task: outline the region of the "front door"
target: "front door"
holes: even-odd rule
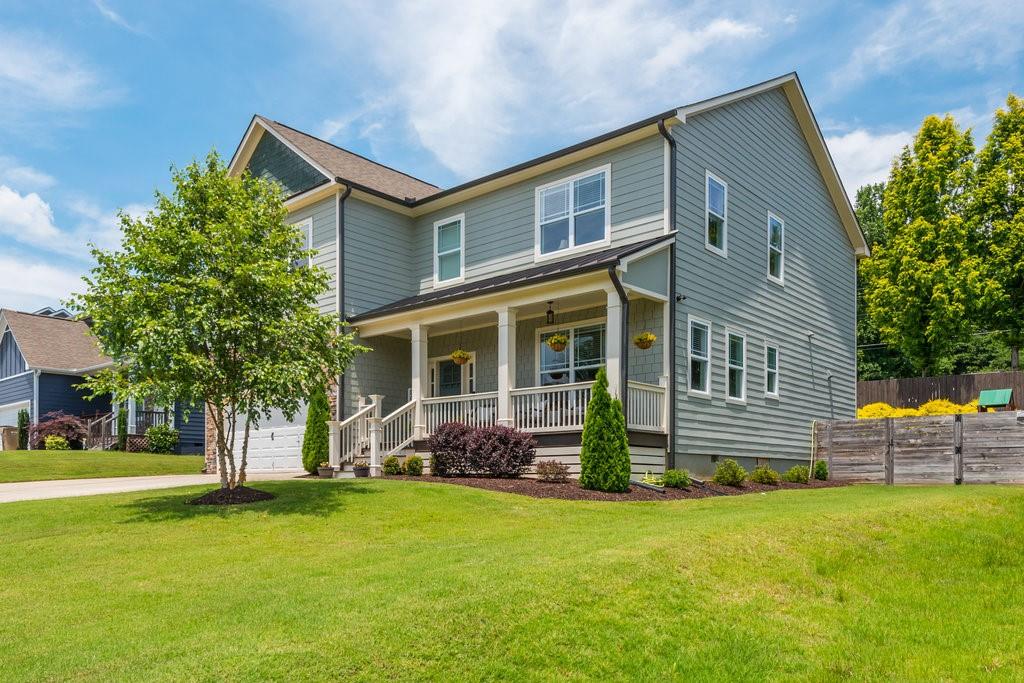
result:
[[[462,394],[462,367],[451,360],[438,361],[437,368],[438,377],[437,390],[437,396],[456,396]]]

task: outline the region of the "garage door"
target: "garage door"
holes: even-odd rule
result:
[[[30,406],[30,401],[23,401],[23,402],[7,404],[0,407],[0,426],[17,426],[18,413],[22,410],[28,410]]]
[[[250,430],[247,464],[247,471],[269,470],[302,469],[301,452],[305,423],[305,409],[290,422],[277,412],[270,419],[261,422],[258,429]],[[237,431],[235,442],[239,457],[244,431]]]

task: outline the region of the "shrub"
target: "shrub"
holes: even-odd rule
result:
[[[609,393],[606,371],[602,367],[598,372],[586,414],[582,438],[580,485],[586,489],[611,492],[624,492],[628,490],[631,470],[627,431],[621,401],[612,398]]]
[[[45,437],[44,441],[45,449],[48,450],[70,450],[69,444],[66,438],[62,436],[50,435]]]
[[[397,456],[391,455],[384,459],[382,466],[382,473],[385,475],[398,475],[402,473],[402,466]]]
[[[718,464],[712,480],[716,484],[736,487],[741,486],[747,475],[747,471],[733,459],[727,458]]]
[[[423,459],[418,455],[413,454],[407,457],[405,462],[402,467],[402,471],[409,476],[421,476],[423,472]]]
[[[28,447],[29,431],[29,425],[30,419],[28,411],[23,409],[18,412],[17,422],[18,430],[18,450],[26,450]]]
[[[781,482],[780,474],[767,465],[762,465],[757,467],[750,473],[749,478],[751,482],[767,485],[778,486]]]
[[[808,483],[810,472],[808,467],[804,465],[797,465],[792,467],[782,475],[782,479],[787,482],[794,483]]]
[[[40,449],[45,447],[45,440],[47,436],[61,436],[66,440],[70,449],[81,449],[84,441],[87,436],[87,430],[82,420],[74,416],[66,414],[60,411],[56,411],[47,414],[40,422],[32,426],[30,430],[30,441],[34,449]]]
[[[530,434],[502,425],[494,425],[473,430],[468,439],[468,446],[470,465],[475,472],[485,472],[495,477],[519,477],[532,465],[535,457],[535,443]]]
[[[883,402],[868,404],[857,410],[857,419],[897,418],[936,415],[948,415],[974,413],[979,409],[977,400],[961,405],[945,399],[934,399],[923,404],[917,408],[895,408]]]
[[[152,453],[170,454],[174,452],[179,440],[179,432],[168,424],[164,423],[151,426],[147,430],[145,435],[148,442],[148,447]]]
[[[664,473],[663,478],[664,486],[674,488],[688,488],[691,484],[691,480],[688,471],[684,469],[669,469]]]
[[[535,468],[539,480],[547,482],[561,483],[568,481],[569,470],[569,466],[556,460],[543,460],[537,462]]]
[[[815,479],[824,481],[827,480],[829,475],[827,462],[823,460],[820,460],[815,463],[813,473]]]
[[[330,410],[326,392],[323,387],[317,387],[313,391],[309,401],[306,424],[302,447],[302,460],[303,468],[311,474],[317,472],[319,462],[329,459],[329,434],[327,422],[330,418]]]
[[[128,433],[127,434],[128,416],[126,408],[123,407],[118,410],[117,419],[117,442],[118,450],[123,451],[127,451]]]
[[[431,453],[431,474],[437,476],[463,476],[471,473],[472,469],[469,459],[468,441],[472,430],[467,425],[455,422],[439,425],[429,439],[428,446]]]

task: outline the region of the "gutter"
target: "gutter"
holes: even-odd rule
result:
[[[630,303],[628,296],[619,279],[616,264],[608,267],[609,276],[619,296],[622,307],[622,322],[620,336],[621,351],[620,364],[620,398],[628,433],[628,386],[629,322]]]
[[[344,212],[346,199],[350,196],[353,189],[352,184],[346,184],[346,188],[343,192],[339,191],[337,195],[336,212],[336,307],[337,326],[336,330],[340,335],[344,322],[344,287],[345,219]],[[343,405],[344,393],[344,374],[336,376],[337,394],[335,410],[335,420],[342,421],[344,413]],[[345,183],[341,178],[336,178],[335,182]]]
[[[666,454],[666,470],[675,466],[676,408],[675,398],[676,394],[677,353],[676,345],[677,287],[676,247],[677,237],[670,246],[669,311],[669,338],[666,342],[670,349],[669,359],[667,395],[669,420],[667,425],[668,439]],[[665,227],[678,234],[676,226],[677,216],[677,189],[676,185],[677,173],[677,143],[662,119],[658,124],[658,129],[669,145],[669,218],[671,225]]]

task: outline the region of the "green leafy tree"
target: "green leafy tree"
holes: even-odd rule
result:
[[[329,434],[327,422],[330,418],[329,414],[330,410],[328,399],[325,389],[321,386],[315,388],[310,399],[307,414],[307,421],[303,439],[302,454],[303,467],[310,473],[316,473],[320,463],[328,460],[329,450]]]
[[[973,198],[973,212],[989,240],[989,248],[985,263],[989,275],[996,284],[997,291],[991,303],[989,321],[1003,342],[1011,348],[1011,367],[1017,369],[1019,365],[1019,349],[1024,343],[1024,100],[1012,94],[1007,97],[1006,108],[995,111],[993,128],[978,156],[977,177]]]
[[[277,185],[246,173],[233,177],[217,154],[212,151],[205,160],[172,171],[173,194],[157,193],[155,209],[137,220],[121,212],[122,244],[117,251],[91,250],[97,263],[86,278],[87,292],[73,297],[69,304],[94,320],[92,330],[105,353],[117,361],[115,367],[85,380],[93,395],[148,397],[160,404],[203,405],[211,414],[222,488],[244,484],[250,430],[277,409],[291,420],[307,396],[342,372],[359,349],[335,317],[320,314],[316,298],[329,287],[329,277],[320,267],[295,267],[309,257],[298,231],[285,223],[286,214]]]
[[[623,492],[628,490],[631,470],[626,424],[621,401],[612,398],[609,392],[606,372],[603,368],[598,371],[585,417],[580,458],[580,486],[587,489],[612,492]]]
[[[993,290],[982,269],[981,240],[977,230],[966,217],[967,202],[973,181],[974,145],[969,131],[960,131],[952,117],[927,117],[914,140],[895,161],[883,195],[884,245],[877,245],[871,259],[864,266],[866,308],[883,341],[898,350],[922,376],[939,372],[956,342],[972,332],[974,319]]]

